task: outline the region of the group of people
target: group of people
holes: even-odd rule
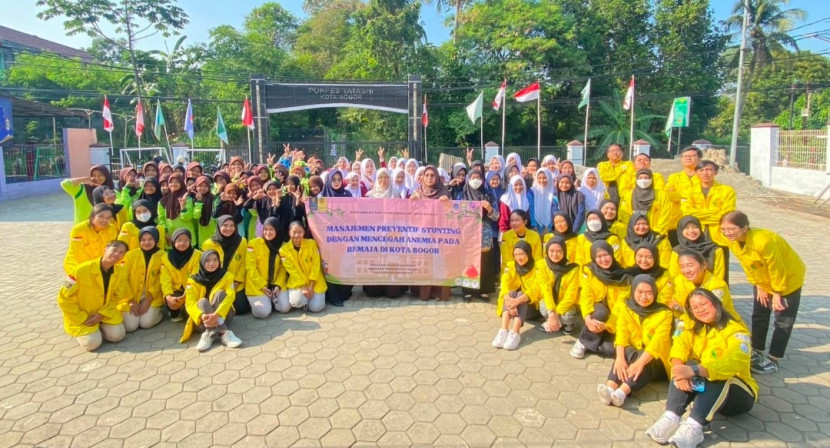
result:
[[[235,315],[249,313],[258,319],[299,308],[318,313],[328,304],[341,307],[355,285],[326,284],[324,262],[308,227],[304,200],[313,197],[343,197],[481,202],[482,216],[480,287],[461,289],[466,302],[496,295],[501,327],[491,345],[513,351],[520,345],[523,323],[538,316],[541,330],[576,335],[571,355],[580,359],[590,352],[615,359],[606,382],[597,386],[602,403],[621,407],[626,397],[653,381],[670,379],[666,414],[646,432],[658,442],[690,447],[702,440],[702,426],[718,411],[727,414],[749,411],[759,391],[750,373],[772,373],[783,356],[796,318],[806,267],[784,239],[772,231],[750,227],[747,215],[737,210],[734,190],[715,181],[718,165],[702,158],[701,150],[690,146],[680,153],[684,170],[667,178],[651,170],[647,153],[625,162],[621,146],[614,144],[607,149],[607,161],[586,169],[578,180],[573,163],[550,156],[523,164],[519,154],[492,157],[486,164],[471,158],[448,171],[406,157],[385,159],[385,150],[378,151],[378,164],[358,150],[355,163],[342,156],[329,168],[320,159],[286,147],[283,156],[252,165],[237,157],[209,175],[198,162],[170,164],[152,161],[139,168],[122,167],[117,187],[107,166],[92,166],[89,177],[64,180],[62,186],[75,202],[75,222],[63,266],[69,278],[58,294],[66,331],[88,350],[95,350],[105,341],[117,342],[134,330],[156,326],[167,314],[172,321],[185,321],[181,342],[187,341],[195,329],[202,332],[196,350],[207,350],[217,338],[231,348],[242,344],[229,327]],[[737,312],[728,288],[730,253],[738,259],[756,291],[751,333]],[[449,300],[449,287],[361,285],[368,296],[398,297],[407,291],[423,300]],[[764,353],[771,314],[776,314],[769,352]],[[680,418],[694,401],[692,413],[681,425]]]

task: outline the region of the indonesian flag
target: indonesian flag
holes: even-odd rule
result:
[[[502,102],[505,97],[506,93],[506,80],[504,80],[498,92],[493,101],[493,109],[497,111],[500,109]]]
[[[540,86],[538,82],[537,82],[521,90],[514,95],[514,99],[519,102],[526,102],[539,99],[540,91]]]
[[[111,111],[109,103],[106,94],[105,96],[102,114],[103,118],[103,126],[105,131],[110,132],[114,131],[114,125]]]
[[[427,105],[426,96],[424,99],[422,115],[422,123],[423,127],[427,127],[429,123],[429,121]]]
[[[136,119],[135,132],[137,137],[141,137],[145,129],[144,116],[143,107],[141,101],[139,100],[136,107]]]
[[[253,118],[251,105],[247,96],[244,101],[242,112],[241,116],[242,124],[249,129],[252,130],[255,128]]]
[[[625,96],[623,105],[623,109],[630,110],[634,100],[635,84],[635,79],[632,75],[628,88],[627,92]]]

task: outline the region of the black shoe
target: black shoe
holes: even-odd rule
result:
[[[759,375],[772,374],[778,372],[778,367],[776,363],[770,359],[766,357],[761,356],[760,359],[756,359],[752,361],[750,367],[752,372]]]
[[[329,304],[336,307],[343,307],[344,305],[345,304],[341,301],[339,301],[333,302],[335,301],[330,301]]]
[[[481,294],[481,300],[485,302],[490,302],[490,298],[488,294]]]
[[[572,335],[574,331],[574,328],[571,326],[563,325],[562,330],[565,335]]]
[[[472,300],[472,295],[466,294],[468,295],[464,295],[463,299],[465,303],[470,303]]]

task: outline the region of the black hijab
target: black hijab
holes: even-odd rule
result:
[[[205,263],[208,257],[212,254],[219,256],[218,252],[214,250],[208,250],[201,254],[199,265],[199,272],[190,277],[198,284],[203,285],[206,289],[205,295],[209,296],[215,286],[223,277],[227,271],[220,265],[214,272],[208,272],[205,268]]]
[[[228,269],[230,263],[242,240],[242,238],[238,233],[237,225],[232,216],[228,215],[222,215],[217,219],[216,226],[217,226],[215,234],[210,238],[222,247],[224,255],[222,262],[223,269]],[[227,221],[233,222],[235,230],[231,236],[226,237],[220,232],[221,226]]]
[[[596,210],[592,210],[586,213],[586,218],[585,222],[587,223],[589,218],[592,214],[597,216],[601,223],[601,227],[599,231],[594,232],[589,229],[588,228],[584,234],[585,238],[592,243],[598,241],[604,241],[608,239],[613,234],[608,230],[609,225],[601,211]],[[611,253],[613,254],[613,250]]]
[[[548,267],[554,274],[553,294],[554,300],[558,300],[561,283],[563,276],[578,266],[576,263],[568,263],[567,254],[567,245],[565,239],[559,236],[555,236],[549,240],[545,247],[545,259]],[[551,245],[556,244],[561,247],[563,254],[563,258],[558,262],[553,262],[549,257],[548,252]]]
[[[461,192],[466,192],[466,188],[467,183],[466,179],[469,172],[466,166],[462,163],[457,163],[452,167],[451,172],[451,180],[454,180],[459,173],[463,170],[465,174],[465,180],[459,185],[452,186],[450,189],[450,198],[457,197]]]
[[[345,185],[345,181],[342,173],[338,170],[332,170],[327,177],[326,181],[320,196],[325,197],[351,197],[351,195],[346,189]],[[337,189],[334,188],[332,183],[334,176],[339,176],[341,179],[341,187]]]
[[[590,252],[591,258],[591,262],[588,266],[592,273],[604,284],[608,286],[621,286],[630,284],[630,276],[625,268],[621,267],[615,258],[613,249],[607,241],[603,240],[597,240],[592,243]],[[599,250],[603,250],[610,254],[612,259],[612,265],[607,269],[600,267],[596,262],[596,255]]]
[[[653,182],[653,174],[651,169],[644,168],[637,171],[635,178],[635,186],[632,195],[632,207],[634,212],[638,211],[647,212],[651,207],[655,199],[655,192]],[[640,174],[647,174],[652,179],[652,183],[649,187],[644,189],[636,185],[636,179],[638,179]]]
[[[146,266],[149,266],[150,260],[153,255],[160,250],[158,245],[160,238],[160,234],[158,230],[155,226],[150,225],[142,228],[139,232],[139,241],[144,234],[148,234],[152,236],[154,240],[155,244],[151,250],[146,250],[142,248],[141,249],[143,253]]]
[[[139,199],[144,199],[150,201],[152,207],[148,207],[155,212],[157,210],[158,204],[161,199],[163,195],[159,179],[156,177],[151,176],[144,179],[144,185],[149,183],[155,186],[155,193],[151,194],[147,194],[142,190],[141,194],[139,195]]]
[[[617,204],[612,201],[608,199],[603,199],[600,203],[597,209],[601,212],[605,205],[610,203],[614,205],[616,212],[614,219],[608,222],[609,226],[618,221],[619,217],[619,208]],[[607,219],[606,217],[606,221],[608,221]]]
[[[188,262],[192,256],[195,250],[192,245],[192,236],[190,231],[184,228],[180,228],[173,232],[171,240],[173,244],[171,246],[168,252],[168,259],[173,266],[177,269],[182,269]],[[176,249],[175,244],[176,239],[183,234],[187,236],[191,243],[185,251],[180,251]]]
[[[133,213],[133,217],[131,221],[136,227],[136,228],[141,229],[146,226],[155,226],[157,217],[157,208],[153,207],[151,203],[148,199],[140,199],[133,202],[132,207]],[[145,222],[139,221],[137,217],[136,210],[139,206],[144,206],[150,211],[151,217],[149,221]]]
[[[661,240],[663,237],[652,230],[646,214],[642,212],[635,212],[629,221],[625,240],[629,247],[633,249],[638,247],[644,243],[648,243],[656,246]],[[649,225],[649,232],[645,235],[641,236],[635,233],[634,229],[637,222],[642,220],[645,220]]]
[[[655,280],[649,275],[641,274],[634,277],[631,283],[631,294],[626,303],[629,309],[630,309],[642,319],[644,319],[653,314],[663,310],[668,310],[668,307],[662,304],[657,301],[658,292]],[[635,290],[640,283],[646,283],[651,286],[654,298],[651,304],[645,307],[639,304],[635,298]]]
[[[90,178],[94,171],[98,171],[104,175],[105,179],[104,183],[102,185],[106,186],[113,190],[116,190],[114,183],[112,174],[108,168],[104,165],[95,165],[90,168]],[[94,205],[94,201],[93,192],[97,185],[90,183],[84,183],[84,188],[88,199],[90,203]]]
[[[556,196],[558,203],[559,210],[565,213],[573,220],[578,214],[579,205],[584,202],[584,194],[578,191],[575,185],[575,181],[573,176],[569,174],[565,174],[559,176],[556,182]],[[567,191],[562,191],[559,187],[560,180],[565,178],[569,179],[571,182],[571,188]]]
[[[660,266],[659,252],[657,246],[651,243],[645,242],[635,247],[635,263],[629,270],[630,276],[647,275],[653,279],[656,280],[666,272],[666,268]],[[636,265],[636,253],[642,249],[646,249],[650,251],[654,261],[654,265],[650,268],[645,270]]]
[[[275,236],[273,240],[268,240],[263,236],[264,241],[269,250],[268,271],[268,275],[267,280],[269,288],[273,288],[272,281],[275,271],[276,259],[279,255],[279,250],[281,245],[281,241],[277,232],[279,231],[279,219],[275,217],[270,217],[265,220],[263,226],[271,226],[275,231]]]
[[[563,218],[566,222],[568,226],[567,232],[561,233],[555,229],[555,223],[553,226],[553,232],[555,236],[561,238],[565,241],[578,236],[573,230],[573,222],[568,214],[562,211],[559,211],[554,214],[552,218],[552,223],[554,223],[556,217],[559,216]]]
[[[711,239],[706,229],[702,225],[699,219],[693,216],[684,216],[678,221],[677,231],[678,245],[673,250],[679,254],[684,250],[688,249],[698,253],[703,256],[710,270],[714,270],[714,262],[716,250],[718,247]],[[694,241],[687,239],[682,233],[684,228],[690,223],[695,224],[701,232],[701,235]]]
[[[520,276],[524,276],[531,272],[535,266],[535,262],[533,258],[532,249],[529,243],[523,240],[518,240],[514,246],[514,250],[519,249],[523,251],[527,254],[528,259],[527,263],[523,266],[514,261],[516,270]]]
[[[478,173],[483,183],[476,189],[471,186],[469,181],[470,176],[472,176],[473,171],[468,174],[467,179],[463,187],[463,199],[470,201],[486,201],[491,204],[493,203],[494,199],[485,189],[483,172],[476,170],[474,172]]]
[[[111,189],[105,185],[101,185],[94,188],[92,193],[93,199],[93,205],[96,205],[100,203],[106,203],[103,196],[105,191]],[[125,206],[116,203],[117,204],[109,204],[113,211],[113,215],[117,215]]]

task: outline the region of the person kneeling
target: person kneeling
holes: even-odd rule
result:
[[[533,258],[531,245],[522,239],[514,244],[512,253],[513,261],[508,262],[502,275],[497,312],[502,318],[501,328],[492,342],[493,347],[509,350],[516,350],[521,340],[519,332],[527,318],[529,303],[538,302],[542,295],[539,284],[544,278],[538,272]]]
[[[672,367],[665,414],[645,432],[652,440],[663,444],[670,443],[680,448],[693,448],[704,441],[702,426],[713,419],[715,412],[728,416],[742,414],[751,410],[758,396],[758,386],[750,374],[751,354],[751,342],[749,330],[726,311],[719,297],[707,289],[698,288],[689,293],[687,312],[694,324],[674,340],[670,355]],[[681,424],[680,418],[692,402],[694,405],[689,417]]]
[[[100,347],[103,341],[116,342],[123,340],[126,334],[121,314],[117,309],[117,305],[122,297],[129,295],[129,289],[124,268],[119,264],[127,251],[127,245],[119,241],[110,241],[106,246],[102,257],[84,262],[75,268],[71,281],[64,285],[59,292],[58,303],[63,313],[64,327],[67,334],[74,337],[84,350],[93,351]]]
[[[242,343],[228,327],[235,314],[233,306],[235,298],[234,275],[221,267],[219,253],[214,250],[207,250],[202,255],[199,261],[199,271],[190,277],[185,291],[187,312],[189,316],[183,335],[180,342],[184,343],[189,339],[195,326],[204,333],[196,347],[199,352],[209,349],[216,337],[220,337],[223,344],[231,348],[239,347]]]
[[[161,309],[164,304],[164,300],[160,280],[160,272],[163,258],[165,254],[158,248],[160,234],[156,227],[148,226],[141,229],[139,233],[139,247],[128,251],[125,260],[125,267],[128,273],[128,281],[131,292],[130,297],[123,299],[119,306],[123,318],[124,326],[127,332],[136,331],[139,327],[145,329],[154,327],[163,319]]]
[[[293,308],[303,308],[315,313],[323,310],[325,306],[325,294],[327,287],[322,270],[322,263],[317,244],[313,239],[304,239],[305,231],[300,221],[293,221],[289,228],[289,241],[282,246],[279,251],[282,263],[287,274],[286,291],[282,291],[278,296],[276,310],[281,313],[286,313]]]
[[[279,254],[281,244],[277,234],[279,223],[277,217],[267,217],[262,226],[262,237],[253,239],[249,242],[246,257],[246,291],[251,293],[248,297],[253,316],[257,318],[267,318],[271,313],[273,309],[278,307],[278,298],[284,288],[286,279],[286,273],[281,264]]]
[[[643,388],[651,381],[667,379],[669,364],[668,360],[671,344],[671,333],[673,314],[669,308],[656,300],[658,292],[655,280],[649,274],[639,274],[632,280],[631,297],[617,306],[617,323],[615,339],[616,358],[605,384],[599,384],[597,389],[601,402],[606,405],[622,406],[627,396]]]

